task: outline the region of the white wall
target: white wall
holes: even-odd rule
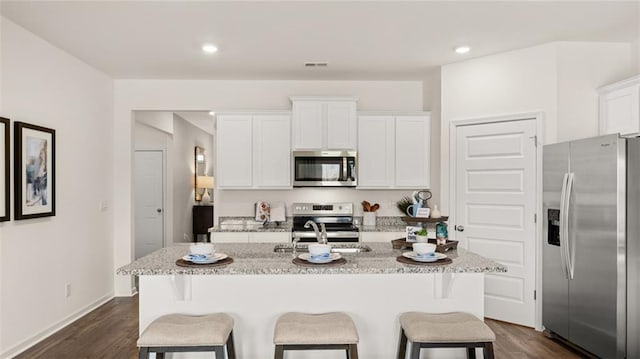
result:
[[[56,129],[56,217],[6,222],[0,225],[0,263],[2,279],[1,316],[2,339],[0,350],[0,357],[5,357],[25,348],[113,295],[112,217],[110,209],[104,213],[99,210],[99,202],[112,199],[112,119],[113,81],[103,74],[49,44],[3,17],[0,45],[2,49],[1,78],[2,115],[14,121],[22,121]],[[67,283],[71,284],[71,297],[65,298],[64,288]]]
[[[507,114],[543,111],[545,119],[544,142],[549,143],[597,135],[597,88],[631,75],[630,44],[558,42],[489,56],[443,66],[442,71],[441,177],[441,193],[444,211],[448,213],[449,177],[449,127],[451,121]]]
[[[634,71],[630,54],[632,52],[630,44],[624,43],[596,43],[574,42],[559,42],[556,47],[557,53],[557,119],[556,132],[558,142],[594,136],[598,135],[599,129],[599,100],[597,88],[632,76]]]
[[[213,136],[190,123],[177,115],[174,116],[173,154],[171,154],[173,161],[173,168],[171,173],[173,177],[173,233],[169,233],[167,240],[168,243],[185,242],[185,234],[187,237],[187,242],[193,240],[192,227],[192,208],[195,203],[194,199],[193,176],[195,172],[194,155],[194,146],[201,146],[205,151],[205,155],[206,175],[213,176],[213,161],[215,157],[213,142]]]
[[[441,205],[440,194],[440,174],[441,158],[440,154],[441,132],[441,70],[439,67],[424,76],[423,83],[423,106],[426,111],[431,111],[431,127],[430,164],[431,172],[430,177],[431,191],[433,195],[430,205],[432,209],[434,204]]]
[[[205,111],[244,110],[288,110],[291,106],[288,96],[299,95],[346,95],[359,97],[358,109],[365,110],[423,111],[422,81],[227,81],[205,80],[116,80],[114,98],[114,172],[113,181],[118,190],[114,198],[114,227],[115,263],[116,267],[128,264],[132,257],[131,241],[132,235],[132,190],[131,173],[132,151],[132,111],[137,110]],[[244,213],[251,213],[248,203],[265,198],[271,194],[264,192],[247,192],[245,199],[235,198],[237,208]],[[117,295],[129,295],[131,287],[130,278],[115,277]],[[244,196],[235,193],[228,196]],[[224,201],[224,197],[214,199]]]

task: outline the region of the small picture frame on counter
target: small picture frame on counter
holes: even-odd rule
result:
[[[416,233],[420,231],[423,228],[420,226],[406,226],[406,241],[409,242],[417,242],[417,237]]]

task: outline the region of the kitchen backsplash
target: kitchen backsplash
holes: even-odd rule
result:
[[[255,202],[260,201],[272,202],[281,201],[286,203],[286,216],[291,216],[291,204],[301,202],[317,203],[336,202],[349,202],[354,204],[354,215],[360,217],[363,213],[361,203],[364,199],[371,203],[380,203],[380,208],[377,212],[377,217],[399,217],[405,215],[396,208],[396,202],[404,196],[410,196],[414,190],[358,190],[351,188],[297,188],[292,190],[252,191],[254,190],[240,191],[229,190],[223,191],[216,191],[214,198],[216,208],[215,213],[216,217],[227,217],[231,216],[250,217],[255,216]],[[432,208],[434,203],[439,204],[438,200],[433,199],[428,202]]]

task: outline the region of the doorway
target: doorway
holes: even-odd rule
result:
[[[536,326],[538,309],[536,301],[539,244],[536,240],[539,233],[537,218],[540,202],[539,197],[541,165],[541,145],[537,142],[541,117],[531,116],[511,116],[498,118],[451,122],[451,174],[452,186],[451,197],[452,231],[454,239],[459,240],[461,245],[471,251],[494,260],[508,267],[507,273],[490,273],[485,276],[485,317],[532,327]]]

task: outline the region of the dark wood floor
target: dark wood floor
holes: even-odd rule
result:
[[[93,311],[16,357],[20,359],[26,359],[45,358],[50,359],[113,358],[122,359],[137,358],[136,342],[138,335],[138,297],[129,298],[116,298]],[[505,359],[538,358],[582,358],[579,354],[531,329],[503,322],[487,319],[487,323],[496,334],[497,339],[494,347],[496,358]],[[272,353],[265,353],[265,358],[270,358]]]

